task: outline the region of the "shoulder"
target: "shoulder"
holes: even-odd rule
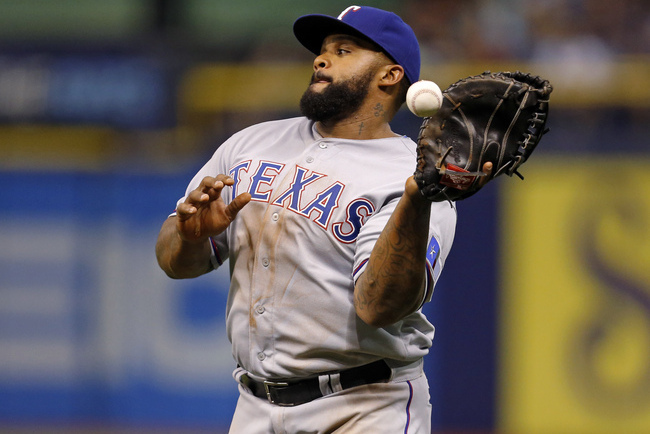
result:
[[[405,135],[404,135],[366,141],[372,146],[373,150],[386,152],[390,155],[392,160],[403,158],[410,160],[416,156],[417,145],[411,138]]]
[[[255,149],[264,146],[268,147],[271,143],[278,142],[304,142],[309,140],[313,140],[312,123],[307,118],[300,117],[286,119],[266,121],[246,127],[234,133],[226,140],[218,146],[217,152],[226,153],[244,151],[247,149]]]
[[[266,134],[282,134],[290,131],[303,134],[311,131],[313,123],[304,117],[295,117],[285,119],[266,121],[247,127],[234,134],[232,137],[235,138],[263,133]]]
[[[372,158],[373,164],[377,164],[376,170],[385,170],[383,176],[393,173],[399,178],[401,185],[406,177],[412,175],[416,164],[417,158],[416,145],[413,140],[406,136],[396,136],[393,137],[369,141],[367,145],[362,146],[361,150],[367,158]]]
[[[405,153],[412,155],[416,155],[416,151],[417,145],[411,138],[405,135],[403,135],[395,139],[397,140],[395,141],[399,142],[399,146],[404,152]]]
[[[314,141],[313,123],[307,119],[302,117],[266,121],[246,127],[233,134],[226,140],[218,145],[213,155],[213,159],[224,160],[232,164],[247,160],[257,160],[263,158],[278,158],[277,153],[280,149],[283,153],[294,152],[305,144]]]

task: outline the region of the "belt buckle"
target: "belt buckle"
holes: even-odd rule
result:
[[[286,382],[277,382],[264,380],[263,383],[267,398],[270,403],[281,406],[292,406],[292,404],[276,403],[273,397],[271,392],[272,388],[279,387],[286,387],[290,385]]]

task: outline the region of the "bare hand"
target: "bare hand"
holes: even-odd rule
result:
[[[180,236],[183,240],[193,242],[203,242],[209,237],[217,235],[225,230],[235,218],[238,213],[251,199],[250,193],[245,192],[234,198],[227,206],[221,197],[222,190],[226,185],[230,186],[234,185],[234,180],[226,175],[221,174],[216,177],[205,177],[197,188],[190,193],[184,202],[177,207],[177,229]]]

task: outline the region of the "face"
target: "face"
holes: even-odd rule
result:
[[[312,120],[323,122],[340,120],[350,116],[362,106],[369,92],[370,87],[383,60],[383,54],[371,44],[354,37],[342,35],[333,35],[324,40],[321,53],[314,61],[314,73],[309,86],[301,98],[300,107],[302,114]]]

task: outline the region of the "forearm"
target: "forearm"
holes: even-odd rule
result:
[[[169,277],[177,279],[190,278],[197,277],[210,271],[212,267],[210,261],[211,250],[208,239],[198,242],[191,242],[183,240],[180,236],[176,226],[176,217],[170,217],[164,222],[158,237],[156,245],[156,255],[158,263],[161,268]]]
[[[426,253],[430,212],[430,203],[421,197],[417,195],[404,195],[401,199],[374,247],[365,270],[356,283],[354,297],[356,312],[361,319],[368,324],[379,327],[394,323],[416,310],[420,306],[425,290]]]

